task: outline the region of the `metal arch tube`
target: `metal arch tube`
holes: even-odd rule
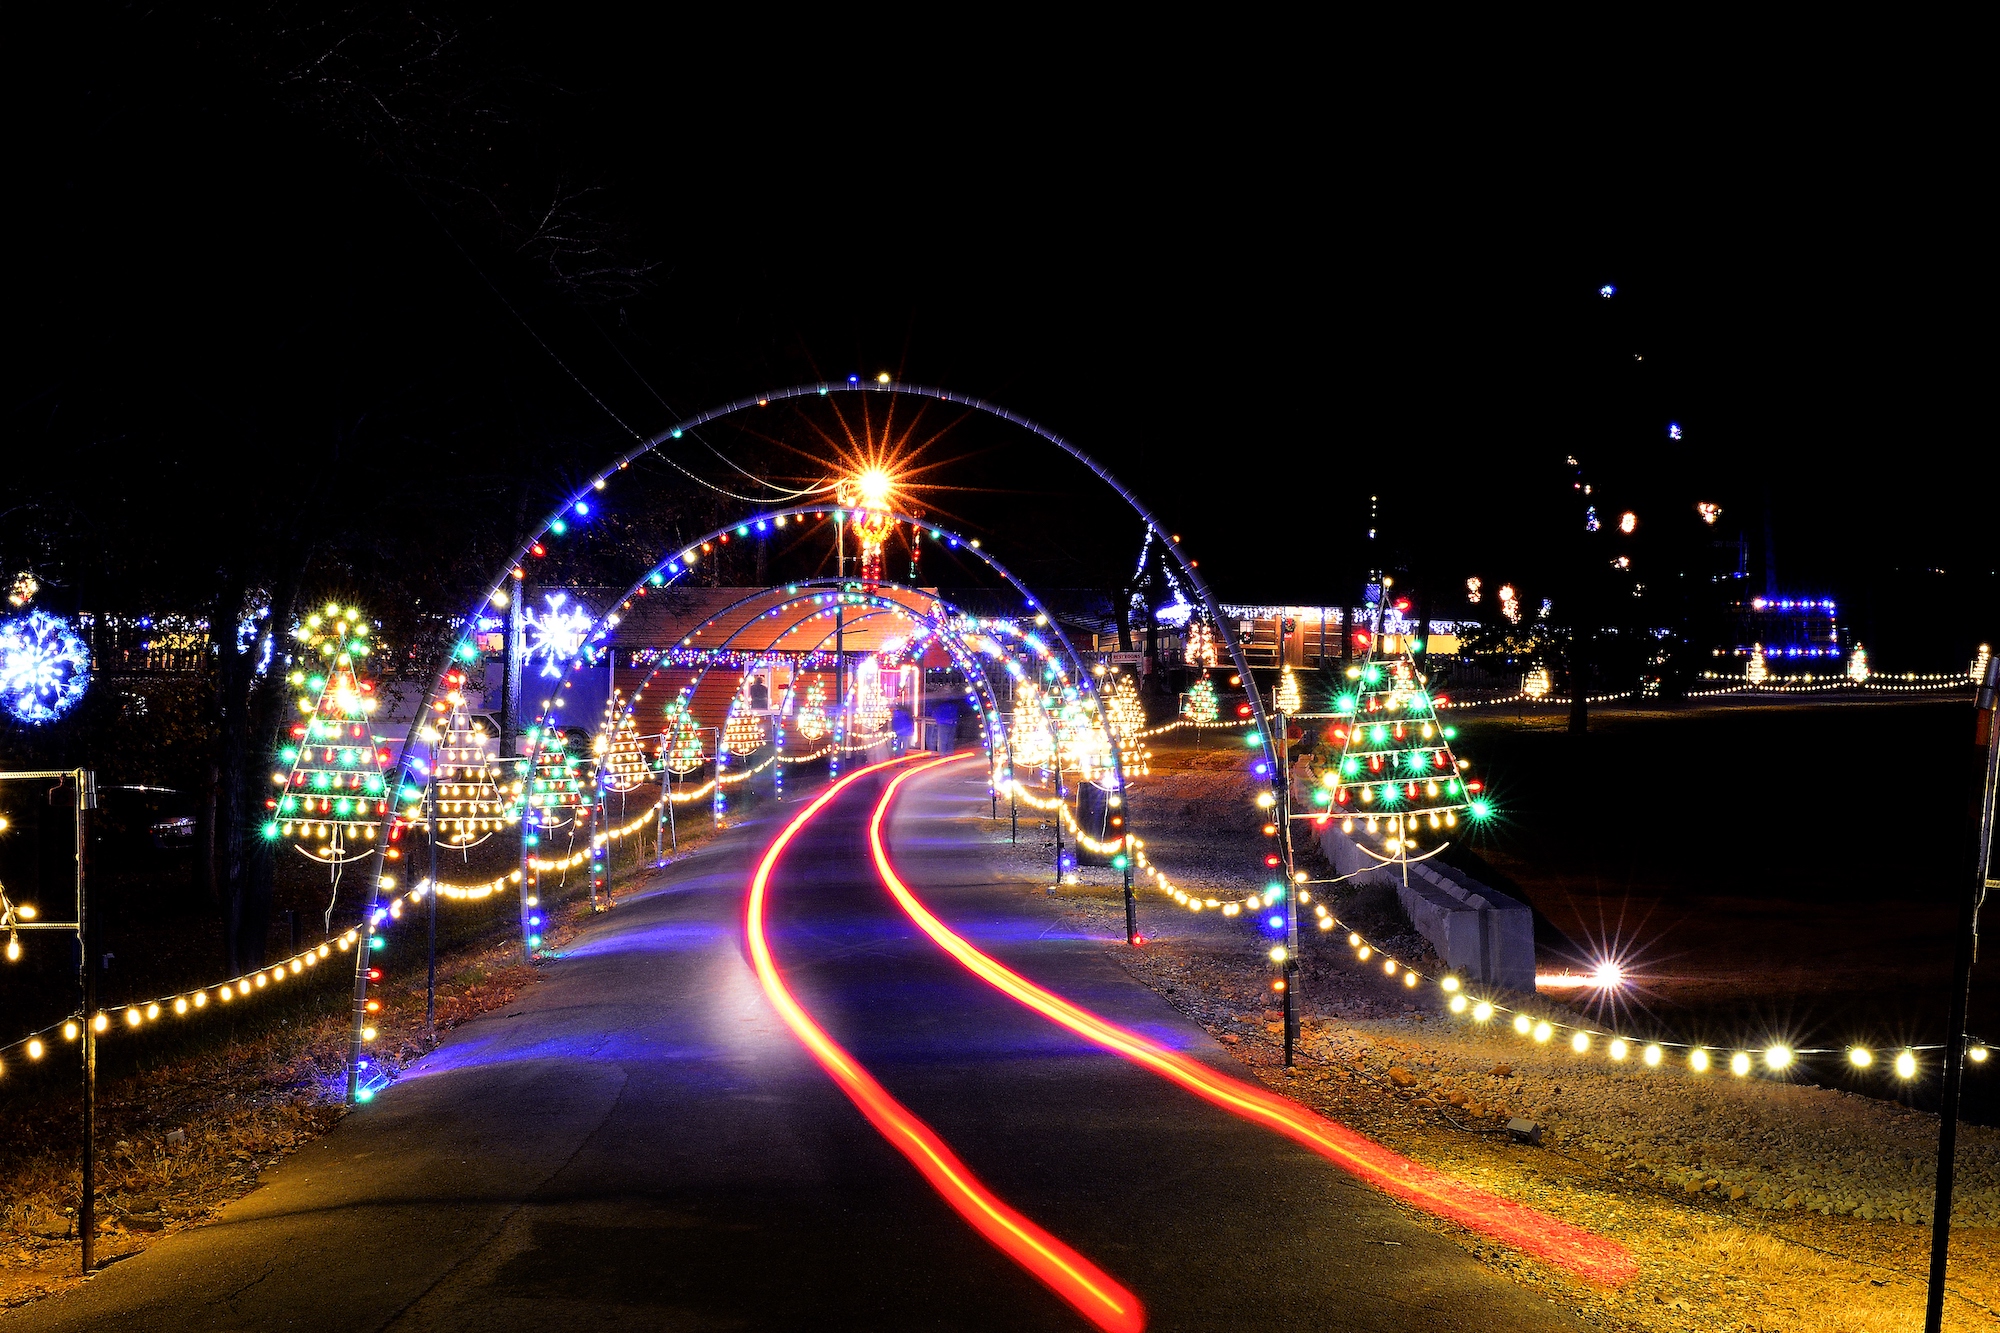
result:
[[[1078,460],[1123,499],[1155,533],[1163,529],[1151,510],[1104,466],[1056,432],[1027,417],[977,397],[929,386],[856,382],[802,385],[738,399],[696,415],[619,456],[598,478],[626,468],[631,461],[708,422],[770,402],[842,392],[903,393],[966,407],[998,418],[1038,436]],[[1264,750],[1273,770],[1274,784],[1284,788],[1290,777],[1279,770],[1276,749],[1270,737],[1269,719],[1236,634],[1228,628],[1210,588],[1174,542],[1163,544],[1197,592],[1213,623],[1221,627],[1232,659],[1245,686]],[[367,965],[387,850],[386,837],[378,843],[362,918],[362,933],[356,961],[355,1006],[348,1064],[347,1101],[353,1103],[361,1048]],[[572,496],[548,514],[529,537],[522,541],[478,604],[484,605],[508,586],[510,572],[519,567],[553,524],[578,501]],[[449,653],[437,670],[404,744],[399,769],[405,765],[425,708],[435,696],[452,661]],[[763,518],[843,507],[819,504],[764,512]],[[974,548],[976,553],[1018,589],[1023,586],[985,553]],[[1124,760],[1113,738],[1112,751],[1122,791],[1125,786]],[[1078,660],[1059,624],[1049,622],[1073,662]],[[690,549],[740,525],[727,525],[681,548]]]

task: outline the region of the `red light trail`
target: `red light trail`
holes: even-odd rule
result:
[[[961,757],[936,759],[905,770],[888,784],[869,819],[871,852],[881,879],[911,919],[942,948],[987,983],[1050,1020],[1174,1082],[1226,1111],[1279,1132],[1395,1197],[1603,1285],[1617,1285],[1633,1277],[1637,1266],[1627,1250],[1612,1240],[1459,1181],[1405,1157],[1297,1103],[1225,1075],[1126,1030],[1038,986],[988,956],[949,929],[918,900],[896,874],[883,844],[882,824],[900,786],[911,777]]]
[[[903,761],[891,760],[858,769],[831,786],[790,821],[765,852],[752,880],[746,906],[746,934],[755,971],[764,991],[792,1032],[882,1135],[920,1171],[943,1199],[994,1246],[1007,1254],[1098,1327],[1112,1333],[1137,1333],[1145,1327],[1145,1312],[1138,1298],[1083,1256],[1005,1204],[976,1178],[931,1128],[893,1098],[846,1050],[832,1040],[792,996],[775,966],[764,932],[763,913],[774,866],[794,836],[845,787],[868,774]]]

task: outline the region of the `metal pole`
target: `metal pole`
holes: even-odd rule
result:
[[[1057,807],[1055,813],[1054,827],[1055,841],[1055,884],[1060,886],[1062,879],[1062,815],[1065,805],[1063,789],[1059,734],[1056,738],[1055,755],[1055,790]]]
[[[1276,734],[1273,739],[1278,759],[1274,779],[1286,912],[1287,948],[1283,971],[1284,1064],[1292,1068],[1298,1035],[1299,1012],[1295,997],[1298,977],[1299,923],[1296,894],[1297,887],[1290,827],[1289,745],[1287,713],[1276,711],[1273,715]]]
[[[667,811],[667,818],[671,852],[677,855],[677,819],[671,802],[669,799]]]
[[[1010,844],[1018,844],[1018,803],[1013,771],[1012,734],[1014,716],[1010,711],[1007,739],[1007,765],[1006,774],[1010,797]]]
[[[430,851],[430,885],[428,893],[427,986],[426,1022],[428,1030],[435,1038],[436,927],[436,909],[439,875],[437,841],[438,826],[436,757],[433,753],[433,767],[428,792],[428,824]]]
[[[536,879],[532,862],[534,845],[531,818],[534,807],[530,798],[524,795],[519,822],[520,837],[519,876],[520,891],[519,902],[521,933],[524,962],[533,962],[531,907],[538,904],[538,896],[534,890]],[[526,770],[524,785],[531,794],[533,786],[532,766]]]
[[[1961,899],[1941,1105],[1925,1327],[1926,1333],[1940,1333],[1946,1273],[1954,1178],[1957,1121],[1962,1087],[1971,973],[1976,947],[1977,913],[1987,890],[1994,886],[1989,861],[1995,813],[1996,786],[2000,786],[2000,744],[1995,741],[1996,704],[2000,704],[2000,658],[1990,662],[1976,698],[1973,759],[1976,764],[1975,806],[1971,812],[1970,873]]]
[[[78,769],[73,776],[76,784],[76,818],[75,841],[77,904],[83,1004],[82,1041],[82,1111],[83,1149],[81,1194],[78,1211],[82,1272],[87,1275],[93,1270],[95,1254],[95,1085],[97,1050],[95,1020],[97,1004],[95,941],[90,925],[86,891],[87,811],[96,807],[94,771]]]

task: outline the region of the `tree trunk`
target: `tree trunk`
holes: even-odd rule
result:
[[[217,805],[223,865],[225,947],[231,972],[244,972],[263,964],[270,917],[272,842],[250,836],[264,821],[265,812],[257,798],[266,785],[259,780],[277,744],[277,733],[291,695],[277,679],[261,690],[254,689],[257,653],[234,655],[233,637],[223,650],[241,666],[240,701],[227,718],[221,760],[222,788]],[[280,570],[272,594],[270,620],[272,634],[281,640],[292,622],[308,556],[307,548],[297,548]],[[281,666],[274,652],[272,672],[281,675]]]
[[[1133,641],[1131,619],[1132,589],[1126,588],[1121,591],[1117,612],[1117,623],[1119,651],[1123,653],[1133,652]]]

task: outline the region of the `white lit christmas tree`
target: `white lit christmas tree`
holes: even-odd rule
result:
[[[807,685],[804,698],[795,715],[794,730],[801,739],[809,743],[816,743],[828,734],[830,726],[826,710],[826,689],[820,676],[815,674]]]
[[[633,790],[650,776],[649,765],[637,732],[636,720],[623,703],[621,694],[615,690],[607,704],[606,722],[599,735],[599,780],[605,790],[621,794]]]
[[[442,729],[426,732],[435,741],[435,756],[431,781],[436,786],[437,837],[442,844],[464,851],[483,842],[505,826],[519,822],[514,800],[520,784],[512,792],[503,790],[494,738],[466,710],[463,673],[455,670],[446,675],[447,693],[441,702],[448,712]],[[405,786],[402,798],[411,805],[402,813],[406,823],[421,824],[427,817],[424,789]]]
[[[1289,714],[1294,714],[1300,711],[1302,706],[1300,689],[1294,670],[1289,664],[1282,669],[1280,682],[1275,693],[1275,705],[1277,710]]]
[[[723,740],[724,748],[736,755],[748,755],[760,748],[766,742],[764,720],[761,716],[733,706],[725,722]]]

